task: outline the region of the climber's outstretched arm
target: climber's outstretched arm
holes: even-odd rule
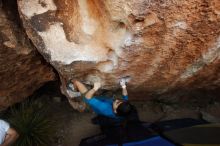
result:
[[[127,86],[123,87],[122,88],[122,95],[124,96],[128,96],[128,93],[126,87]]]
[[[120,81],[120,84],[122,88],[122,95],[124,96],[128,96],[128,93],[126,87],[126,81],[123,77]]]
[[[101,83],[99,82],[95,82],[94,85],[94,87],[86,93],[85,98],[90,99],[94,96],[95,92],[101,87]]]

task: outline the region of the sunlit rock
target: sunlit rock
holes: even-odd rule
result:
[[[146,99],[154,95],[163,94],[174,91],[176,89],[186,89],[191,90],[199,88],[213,89],[219,87],[220,83],[220,47],[219,43],[220,37],[220,29],[219,0],[213,0],[208,1],[198,0],[170,0],[166,1],[148,0],[70,0],[18,0],[18,6],[20,15],[29,38],[33,41],[38,50],[44,57],[58,72],[61,78],[68,79],[75,78],[85,82],[91,84],[93,80],[100,79],[105,89],[115,89],[119,88],[118,79],[124,76],[130,76],[131,80],[128,85],[128,89],[132,99]]]

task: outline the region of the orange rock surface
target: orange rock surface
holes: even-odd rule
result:
[[[217,0],[211,0],[207,1],[201,0],[118,0],[49,0],[18,0],[18,5],[19,13],[28,36],[33,42],[38,50],[44,57],[58,72],[61,78],[69,79],[76,78],[90,84],[96,80],[100,80],[103,84],[103,88],[112,90],[119,88],[118,79],[125,76],[129,76],[132,78],[128,85],[128,89],[132,98],[139,99],[146,99],[153,95],[157,95],[175,91],[178,89],[190,90],[199,89],[214,89],[220,87],[220,2]]]
[[[12,4],[11,1],[4,1],[4,3],[0,3],[0,82],[1,80],[0,89],[0,110],[2,110],[13,104],[23,100],[32,94],[35,90],[39,88],[47,82],[55,79],[55,75],[53,71],[51,66],[46,62],[36,49],[30,42],[22,27],[21,27],[18,14],[16,10],[17,5]]]

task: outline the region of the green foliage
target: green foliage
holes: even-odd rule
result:
[[[54,126],[55,124],[50,120],[48,115],[47,113],[48,109],[46,105],[36,100],[28,100],[18,105],[14,106],[9,109],[9,113],[7,113],[7,119],[12,126],[16,129],[19,134],[19,138],[15,144],[15,146],[43,146],[50,145],[51,139],[53,135],[54,131]]]

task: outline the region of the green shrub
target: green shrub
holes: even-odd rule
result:
[[[54,126],[55,124],[50,120],[48,115],[47,113],[48,109],[46,105],[41,103],[36,100],[28,100],[18,105],[14,106],[10,108],[8,113],[7,114],[7,119],[11,125],[11,126],[15,128],[19,134],[19,137],[15,144],[15,146],[43,146],[50,145],[51,140],[53,136],[54,130]]]

